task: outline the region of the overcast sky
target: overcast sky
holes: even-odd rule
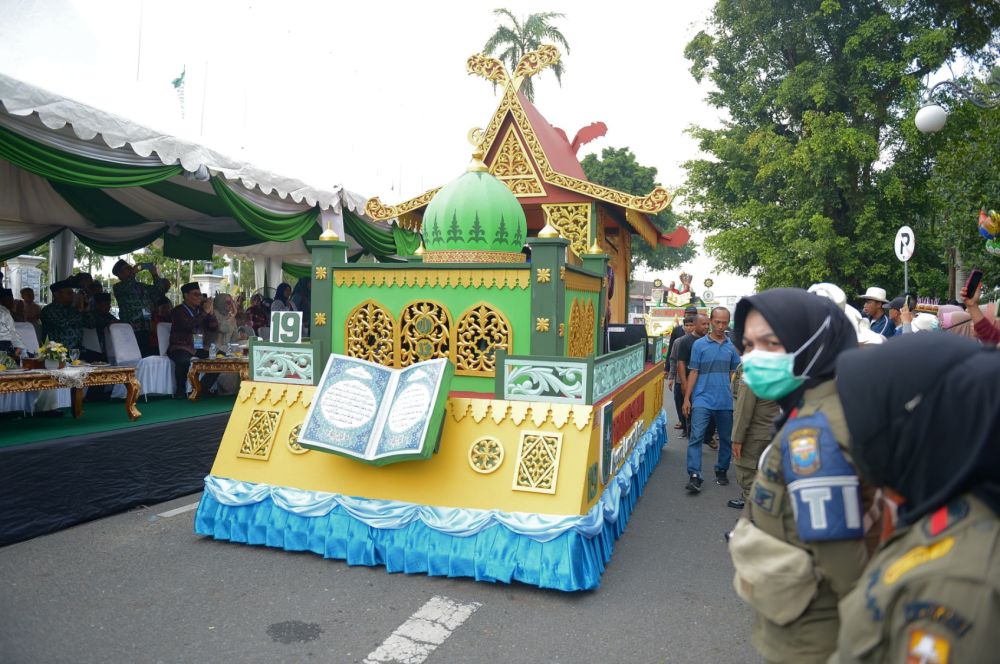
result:
[[[610,147],[631,147],[640,163],[657,167],[661,183],[673,190],[684,181],[683,161],[699,156],[696,144],[683,132],[693,123],[717,126],[719,113],[702,102],[708,88],[695,84],[682,53],[688,40],[701,29],[713,3],[707,0],[681,2],[539,2],[467,0],[461,3],[248,1],[236,2],[125,0],[0,0],[0,71],[157,128],[199,140],[217,150],[320,187],[340,186],[393,204],[447,182],[463,172],[469,158],[468,129],[486,125],[499,99],[488,82],[465,74],[465,58],[479,51],[496,26],[492,10],[503,5],[518,15],[555,10],[567,15],[557,23],[570,44],[561,89],[550,71],[536,78],[536,104],[550,122],[572,134],[598,119],[609,125],[608,135],[581,149],[581,155]],[[697,289],[705,277],[715,277],[717,295],[750,292],[751,281],[715,273],[712,259],[701,256],[686,268],[695,273]],[[184,110],[170,82],[185,70]]]

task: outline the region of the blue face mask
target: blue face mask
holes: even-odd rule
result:
[[[815,334],[793,353],[785,353],[757,350],[748,353],[742,358],[743,370],[743,378],[750,390],[759,398],[767,400],[777,400],[791,393],[803,384],[808,377],[808,373],[823,349],[822,345],[801,375],[797,376],[793,373],[796,356],[813,343],[830,324],[830,317],[827,318]]]

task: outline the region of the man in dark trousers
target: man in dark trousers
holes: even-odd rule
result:
[[[172,310],[171,317],[172,324],[167,355],[174,363],[176,385],[174,398],[185,398],[187,375],[190,368],[192,357],[207,358],[208,354],[205,341],[206,335],[218,331],[219,325],[214,313],[212,298],[202,302],[202,296],[198,282],[192,282],[182,286],[183,302]],[[218,377],[217,373],[205,374],[201,381],[202,393],[207,394]]]
[[[678,408],[678,415],[684,418],[685,428],[683,434],[686,438],[690,433],[690,421],[683,408],[683,397],[687,389],[687,383],[690,372],[690,366],[693,344],[708,333],[709,325],[709,317],[703,314],[697,314],[690,333],[678,340],[676,350],[676,360],[677,386],[681,393],[681,404]]]

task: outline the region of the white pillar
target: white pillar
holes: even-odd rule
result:
[[[282,269],[283,259],[281,256],[275,257],[268,257],[268,285],[270,288],[277,289],[277,287],[282,281]]]
[[[54,277],[56,281],[62,280],[67,278],[71,275],[73,267],[75,250],[75,237],[70,230],[63,230],[60,234],[55,237],[50,248],[50,266],[54,266],[55,272]]]
[[[255,256],[253,260],[254,262],[255,288],[258,291],[262,289],[266,286],[266,271],[267,261],[266,257]]]

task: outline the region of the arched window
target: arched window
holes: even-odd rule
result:
[[[512,349],[512,328],[504,315],[486,303],[478,303],[463,313],[457,324],[456,330],[455,355],[456,373],[462,375],[494,376],[496,364],[495,351],[501,348],[510,353]]]
[[[401,313],[398,331],[398,361],[400,367],[406,367],[418,362],[436,358],[452,358],[452,327],[450,315],[445,307],[433,301],[417,301],[406,305]]]
[[[396,366],[394,343],[397,323],[388,310],[373,300],[366,300],[353,309],[347,317],[345,339],[345,355],[389,366]]]

